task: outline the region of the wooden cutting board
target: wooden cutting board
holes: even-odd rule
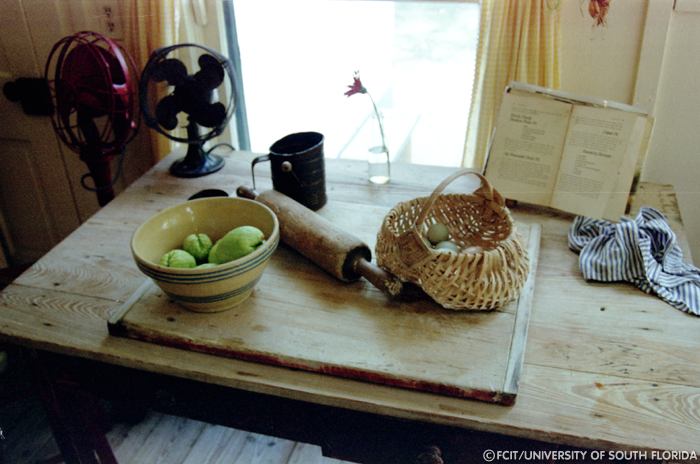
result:
[[[445,309],[430,300],[403,302],[392,301],[365,281],[346,284],[331,277],[291,249],[279,246],[251,297],[240,306],[221,313],[208,314],[189,312],[170,300],[148,279],[125,304],[115,310],[108,324],[110,334],[184,349],[406,388],[503,404],[514,404],[525,349],[540,239],[540,225],[517,224],[518,229],[531,260],[529,278],[519,298],[500,310],[489,312],[457,312]],[[386,212],[384,208],[368,209],[359,220],[357,208],[350,204],[334,203],[332,208],[323,208],[322,214],[332,221],[351,230],[373,248],[376,233]]]

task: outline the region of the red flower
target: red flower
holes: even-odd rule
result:
[[[359,76],[359,72],[355,71],[353,78],[353,84],[348,86],[349,90],[344,93],[348,97],[358,93],[363,93],[361,94],[368,93],[366,89],[362,84]]]
[[[606,26],[606,19],[610,5],[610,0],[589,0],[588,10],[590,15],[595,21],[597,26]]]

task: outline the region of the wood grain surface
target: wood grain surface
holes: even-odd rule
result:
[[[319,270],[298,265],[303,259],[291,250],[281,250],[274,255],[251,297],[242,304],[230,310],[214,314],[192,313],[173,302],[156,286],[147,280],[110,320],[110,334],[212,354],[395,386],[510,405],[515,401],[525,347],[539,245],[540,225],[522,225],[517,229],[532,260],[529,278],[519,298],[496,312],[474,312],[446,310],[427,298],[412,302],[394,301],[364,282],[346,286],[329,278],[319,281]],[[386,211],[380,207],[351,208],[347,205],[334,205],[334,210],[341,213],[335,225],[342,230],[353,230],[354,224],[380,224]],[[363,229],[356,238],[374,246],[374,233]]]
[[[176,179],[166,172],[176,155],[166,158],[30,268],[0,294],[0,339],[12,343],[195,380],[323,404],[400,417],[593,448],[700,450],[700,391],[698,371],[700,364],[700,319],[678,311],[652,295],[646,295],[629,284],[600,284],[585,282],[580,275],[576,255],[568,250],[566,236],[572,217],[521,205],[512,211],[518,222],[542,224],[541,246],[525,360],[516,405],[508,407],[373,384],[215,356],[109,336],[106,324],[109,314],[132,294],[144,280],[129,254],[129,238],[138,225],[155,212],[182,201],[203,188],[222,188],[232,194],[240,184],[249,184],[251,154],[237,152],[227,157],[223,172],[197,179]],[[450,173],[451,169],[397,164],[392,166],[392,183],[384,187],[366,184],[366,163],[327,160],[328,206],[319,211],[332,221],[335,205],[346,204],[350,208],[376,207],[391,208],[396,202],[427,194]],[[644,185],[644,203],[667,211],[673,228],[683,237],[673,190],[669,186]],[[357,283],[339,287],[334,279],[299,259],[297,271],[315,276],[314,292],[333,282],[338,296],[348,290],[356,299],[373,290]],[[353,230],[371,232],[376,226],[359,222]],[[271,188],[269,178],[261,178],[259,189]],[[633,212],[641,205],[635,200]]]

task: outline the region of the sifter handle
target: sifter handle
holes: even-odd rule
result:
[[[238,197],[245,198],[253,200],[257,198],[258,194],[257,191],[250,187],[241,185],[243,186],[239,186],[236,190],[236,194]]]

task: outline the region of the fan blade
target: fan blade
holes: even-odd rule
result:
[[[104,48],[93,44],[81,44],[70,50],[66,56],[61,69],[62,76],[73,95],[76,107],[81,107],[83,112],[90,112],[92,117],[97,117],[110,113],[112,106],[111,98],[113,90],[113,84],[123,84],[125,80],[124,73],[117,58]]]
[[[156,82],[167,81],[169,85],[176,86],[182,84],[185,80],[187,76],[187,69],[181,60],[169,58],[157,63],[152,72],[152,77]]]
[[[199,57],[198,62],[200,69],[193,77],[200,87],[206,90],[212,90],[218,87],[223,82],[224,76],[224,69],[221,63],[213,56],[209,54],[204,54]]]
[[[112,83],[118,85],[125,84],[126,80],[124,70],[120,64],[117,58],[109,51],[105,49],[100,47],[95,47],[101,56],[101,58],[107,66],[109,70],[111,78]]]
[[[176,128],[178,124],[177,115],[181,109],[177,98],[170,94],[159,101],[156,107],[156,119],[161,126],[168,130],[172,130]]]
[[[206,103],[197,105],[190,114],[190,118],[199,125],[210,128],[214,128],[223,124],[226,118],[226,107],[221,103],[218,102],[213,104]]]

